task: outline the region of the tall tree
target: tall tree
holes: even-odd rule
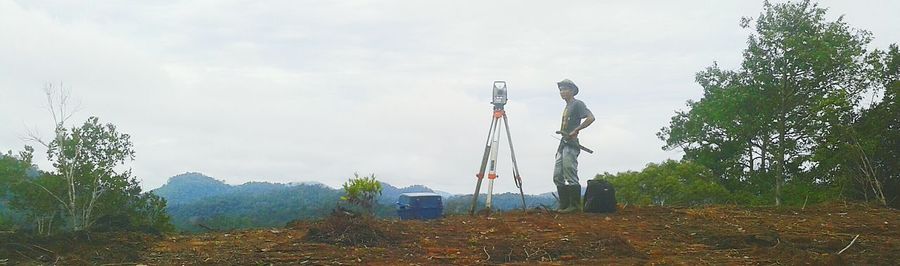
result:
[[[46,90],[48,102],[55,122],[54,137],[49,143],[31,133],[31,139],[47,147],[48,159],[52,162],[54,169],[37,180],[47,182],[26,182],[32,186],[32,190],[24,189],[18,194],[48,196],[53,199],[57,209],[62,211],[70,229],[76,231],[90,229],[98,217],[114,216],[123,218],[130,223],[124,226],[161,224],[168,221],[167,215],[159,211],[165,209],[165,201],[146,193],[142,193],[137,181],[130,170],[124,170],[125,163],[134,159],[133,145],[128,134],[120,133],[114,124],[102,124],[97,117],[90,117],[82,126],[69,129],[65,126],[72,113],[66,106],[70,95],[63,89],[55,90],[49,86]],[[160,215],[162,217],[145,217],[140,214]],[[26,203],[24,207],[34,209]]]
[[[700,163],[713,171],[724,186],[730,190],[747,189],[747,185],[755,181],[748,178],[751,174],[761,172],[767,165],[764,160],[766,156],[765,122],[762,118],[767,101],[759,97],[752,88],[747,87],[747,76],[744,72],[723,70],[714,65],[696,74],[696,80],[704,90],[703,97],[700,101],[688,101],[689,112],[680,111],[673,117],[669,127],[664,127],[657,135],[666,142],[664,149],[681,148],[685,153],[685,159]]]
[[[874,199],[885,206],[896,200],[900,183],[900,145],[900,104],[897,99],[900,92],[900,51],[895,43],[886,51],[875,50],[869,56],[869,62],[873,100],[869,106],[862,106],[859,111],[852,115],[849,122],[838,126],[826,136],[828,140],[816,150],[815,160],[823,166],[819,174],[849,183],[851,196],[867,200]],[[874,97],[880,93],[882,96],[879,102]]]
[[[134,155],[129,135],[117,132],[113,124],[100,124],[98,118],[92,116],[82,126],[71,129],[57,128],[55,139],[48,144],[48,157],[52,162],[55,170],[49,174],[64,182],[65,191],[61,193],[39,183],[34,183],[57,201],[65,212],[72,229],[77,231],[89,228],[97,216],[96,210],[106,206],[105,211],[114,211],[124,206],[131,191],[139,188],[130,171],[122,172],[116,169],[128,160],[132,160]]]
[[[783,183],[790,178],[800,178],[800,174],[810,168],[810,156],[815,146],[831,127],[845,122],[860,98],[861,92],[867,88],[864,62],[866,51],[864,47],[871,39],[869,32],[851,29],[842,18],[829,22],[824,18],[827,10],[807,1],[800,3],[772,4],[765,2],[764,11],[756,21],[756,32],[750,36],[742,67],[750,75],[750,86],[755,88],[773,102],[771,131],[773,163],[775,204],[780,206]]]
[[[826,21],[826,10],[809,1],[774,4],[765,1],[763,11],[755,21],[749,18],[742,19],[741,27],[754,29],[749,38],[741,68],[734,71],[725,71],[714,66],[697,74],[697,81],[705,89],[701,101],[687,103],[691,109],[687,112],[678,112],[669,125],[657,135],[667,143],[665,149],[681,148],[685,150],[685,157],[700,163],[722,176],[728,189],[749,185],[756,195],[772,195],[776,205],[782,204],[782,192],[785,182],[817,184],[829,181],[807,174],[818,165],[811,158],[813,152],[835,126],[847,123],[860,99],[861,92],[867,88],[866,53],[865,47],[871,40],[870,33],[850,28],[841,17],[834,21]]]

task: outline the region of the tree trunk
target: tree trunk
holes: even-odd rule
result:
[[[875,171],[865,151],[855,138],[851,137],[853,141],[851,145],[856,152],[860,166],[858,168],[861,173],[865,183],[872,189],[874,197],[884,206],[887,206],[887,203],[882,184],[878,179]],[[867,202],[868,198],[867,193],[864,188]]]
[[[781,97],[781,104],[779,107],[780,112],[779,113],[777,133],[778,135],[778,143],[775,150],[775,158],[776,162],[775,175],[775,189],[774,193],[775,201],[775,206],[781,206],[781,192],[784,180],[785,168],[785,148],[786,120],[788,116],[784,110],[786,105],[784,97]]]
[[[784,155],[783,149],[780,148],[776,151],[778,152],[777,157],[777,163],[775,177],[775,189],[774,193],[775,201],[775,206],[781,206],[781,193],[782,187],[784,180],[784,166],[785,162],[783,153]]]
[[[747,141],[748,143],[748,147],[749,165],[749,169],[748,173],[749,175],[753,175],[754,173],[754,162],[753,151],[754,149],[753,142],[752,138]]]
[[[760,164],[760,171],[764,173],[768,173],[769,169],[768,158],[768,143],[769,137],[770,136],[766,135],[762,137],[762,143],[760,159],[761,159]]]
[[[49,236],[51,235],[53,220],[55,216],[55,213],[49,217],[49,219],[47,231],[47,236]]]

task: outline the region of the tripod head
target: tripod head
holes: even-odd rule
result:
[[[504,105],[507,103],[507,94],[508,90],[507,85],[505,81],[494,81],[493,85],[492,102],[491,102],[497,110],[502,110]]]

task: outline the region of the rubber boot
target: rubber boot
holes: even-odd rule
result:
[[[562,211],[570,207],[570,197],[568,192],[568,186],[557,186],[557,189],[559,204],[557,211]]]
[[[581,192],[581,188],[580,184],[575,184],[577,185],[570,185],[571,189],[570,194],[570,207],[574,207],[576,212],[581,212],[583,208],[582,196]]]
[[[566,185],[563,189],[567,198],[568,206],[559,212],[563,213],[567,213],[576,212],[581,209],[579,208],[580,200],[580,185]]]

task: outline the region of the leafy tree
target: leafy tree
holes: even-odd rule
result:
[[[875,75],[879,78],[877,83],[883,86],[883,98],[877,105],[864,113],[858,123],[860,132],[866,132],[865,139],[869,141],[870,153],[872,157],[870,164],[874,172],[873,177],[880,180],[884,187],[884,202],[896,208],[900,208],[900,147],[900,125],[900,50],[896,44],[892,44],[879,62],[875,64]]]
[[[0,198],[7,203],[11,210],[23,215],[34,227],[35,233],[49,235],[57,226],[60,218],[58,205],[53,197],[41,188],[61,193],[63,187],[61,182],[45,173],[29,174],[32,168],[33,148],[27,145],[24,151],[20,152],[18,156],[14,156],[11,151],[4,155],[0,155]],[[10,223],[17,222],[7,217]]]
[[[374,173],[367,177],[359,177],[358,173],[354,173],[354,178],[351,179],[343,184],[343,188],[345,195],[341,197],[341,199],[359,207],[371,214],[374,214],[377,197],[382,193],[382,184],[376,180]]]
[[[775,5],[766,3],[764,12],[756,22],[756,35],[751,35],[743,66],[751,77],[751,86],[759,89],[762,94],[773,100],[772,125],[772,149],[775,184],[775,204],[780,205],[782,185],[790,178],[798,178],[810,160],[812,150],[831,127],[845,122],[866,86],[863,60],[866,52],[864,47],[871,39],[869,32],[852,30],[841,18],[832,22],[825,22],[826,10],[806,2]]]
[[[174,226],[172,225],[170,216],[166,213],[166,200],[154,194],[148,192],[140,194],[140,197],[132,203],[134,207],[132,209],[136,210],[136,215],[131,216],[139,218],[135,223],[139,226],[145,228],[150,228],[164,232],[169,232],[174,231]]]
[[[90,117],[82,126],[69,129],[65,126],[72,114],[67,105],[69,94],[63,89],[55,90],[50,86],[45,89],[50,110],[54,120],[54,135],[52,140],[46,141],[33,132],[29,133],[30,139],[46,147],[48,158],[54,167],[52,171],[40,173],[36,178],[21,178],[11,184],[12,193],[10,205],[22,211],[29,212],[36,220],[37,232],[49,234],[56,219],[64,218],[68,229],[77,231],[90,229],[101,216],[107,221],[128,221],[123,225],[130,229],[137,225],[157,225],[159,230],[168,230],[161,222],[166,220],[166,214],[149,211],[165,209],[165,201],[146,193],[142,194],[136,178],[132,175],[130,170],[121,171],[125,163],[135,159],[129,135],[118,132],[114,124],[101,124],[97,117]],[[156,217],[146,217],[141,214],[159,215]],[[29,162],[32,150],[27,148]]]
[[[704,89],[703,98],[697,102],[688,102],[689,112],[677,112],[668,126],[657,135],[667,142],[665,149],[682,148],[685,152],[685,158],[702,164],[721,177],[722,184],[732,191],[740,190],[754,196],[771,195],[777,205],[781,204],[785,182],[798,182],[807,186],[834,182],[812,175],[818,165],[812,158],[815,149],[835,127],[848,122],[862,93],[868,86],[865,45],[870,42],[872,36],[868,32],[852,29],[840,18],[835,21],[825,21],[826,10],[808,1],[798,3],[764,4],[764,10],[752,25],[755,31],[750,35],[741,68],[734,71],[721,70],[715,65],[697,74],[697,80]],[[742,22],[742,27],[751,28],[751,19],[745,18]]]
[[[54,170],[39,175],[36,179],[22,179],[13,186],[12,205],[29,212],[39,214],[51,224],[58,217],[64,217],[68,229],[75,231],[89,230],[100,217],[111,224],[123,225],[125,229],[132,229],[136,226],[159,226],[155,230],[164,231],[172,228],[164,225],[168,219],[165,213],[158,211],[165,209],[165,201],[153,195],[142,193],[136,178],[132,175],[130,170],[121,170],[125,163],[135,159],[129,134],[119,133],[114,124],[100,124],[98,117],[90,117],[82,126],[69,129],[65,125],[72,115],[67,105],[69,98],[68,92],[61,88],[56,90],[50,85],[45,90],[54,123],[54,135],[52,140],[46,142],[31,131],[30,139],[46,147],[48,158],[52,163]],[[38,231],[42,231],[42,222],[38,221]],[[27,149],[29,161],[31,150]],[[151,217],[141,215],[156,215]]]
[[[42,172],[34,179],[29,178],[13,184],[10,200],[10,205],[13,209],[24,213],[27,218],[33,222],[34,226],[34,231],[39,234],[48,235],[52,234],[55,229],[59,228],[62,217],[61,209],[57,200],[52,193],[64,193],[64,184],[59,177]]]
[[[33,149],[30,147],[26,147],[26,151],[17,156],[10,151],[5,154],[0,153],[0,230],[11,230],[15,228],[12,210],[8,208],[10,204],[10,200],[13,196],[14,187],[27,178],[27,171],[31,164],[32,155]]]
[[[27,179],[27,170],[32,166],[33,148],[29,146],[26,146],[24,151],[18,155],[14,155],[11,150],[4,154],[0,153],[0,199],[4,199],[10,192],[11,188],[14,183]]]
[[[11,183],[10,204],[13,208],[24,212],[35,221],[35,228],[38,233],[47,234],[60,225],[59,221],[64,220],[67,229],[78,231],[90,229],[99,220],[103,222],[105,229],[164,231],[172,231],[165,210],[165,200],[151,194],[142,192],[136,178],[132,175],[130,170],[122,171],[118,170],[124,163],[133,159],[134,153],[129,135],[118,132],[113,124],[101,124],[98,118],[92,116],[80,127],[69,129],[57,128],[55,139],[49,143],[39,142],[48,146],[48,155],[56,171],[41,173],[33,178],[27,177]],[[22,156],[30,159],[30,147]]]
[[[125,202],[128,197],[129,192],[140,189],[130,171],[120,172],[115,168],[133,159],[134,153],[129,135],[117,132],[116,127],[111,124],[100,124],[98,118],[92,116],[80,127],[69,130],[59,127],[56,131],[57,136],[48,146],[48,156],[56,170],[56,174],[65,180],[66,192],[61,195],[51,192],[59,201],[66,212],[69,224],[76,231],[86,229],[90,227],[98,215],[118,210],[125,206]]]
[[[875,51],[871,53],[868,61],[871,69],[872,89],[882,93],[882,98],[852,115],[847,123],[838,125],[826,137],[826,141],[818,149],[814,158],[822,167],[818,174],[831,177],[848,186],[849,196],[866,200],[874,199],[887,206],[893,201],[894,207],[898,204],[896,200],[900,186],[900,152],[896,147],[900,146],[900,107],[897,97],[900,92],[900,53],[896,44],[889,46],[888,51]]]

